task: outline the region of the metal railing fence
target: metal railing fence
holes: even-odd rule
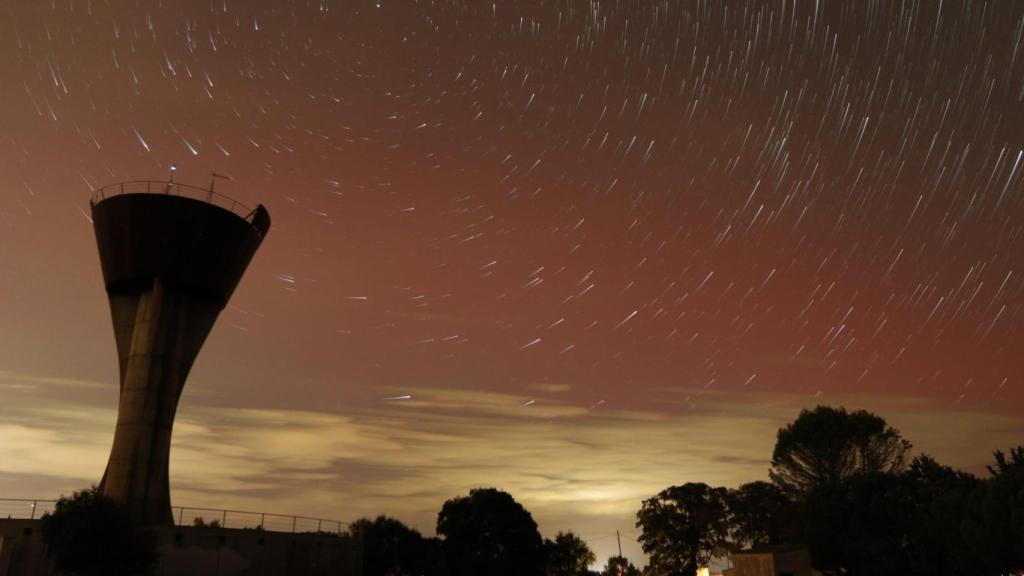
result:
[[[125,194],[141,193],[158,194],[167,194],[195,199],[224,208],[247,220],[251,218],[253,210],[229,197],[209,189],[175,182],[147,180],[137,180],[118,183],[101,187],[94,190],[91,203],[96,204],[108,198]]]
[[[299,533],[320,532],[341,533],[347,528],[347,523],[337,520],[261,512],[197,507],[172,507],[175,526],[197,526],[263,530],[274,532],[284,532]],[[41,500],[0,498],[0,518],[17,519],[37,519],[48,513],[53,513],[57,500]]]
[[[193,507],[172,507],[175,524],[181,526],[217,526],[225,528],[248,529],[257,529],[275,532],[321,532],[342,533],[348,524],[337,520],[250,511]]]
[[[0,499],[0,518],[13,519],[39,519],[43,514],[53,512],[57,500],[10,499]]]

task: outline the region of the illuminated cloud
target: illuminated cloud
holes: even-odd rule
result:
[[[173,504],[264,511],[350,520],[380,513],[395,515],[430,534],[441,503],[478,486],[494,486],[509,491],[535,515],[546,535],[566,528],[591,537],[600,553],[612,552],[607,535],[621,529],[636,556],[634,516],[641,500],[672,484],[694,481],[730,486],[765,477],[776,430],[814,400],[782,395],[705,395],[693,410],[593,410],[549,399],[524,408],[520,397],[500,393],[446,389],[419,389],[413,401],[354,407],[349,414],[193,405],[179,413],[174,432],[171,466]],[[44,475],[64,493],[100,479],[116,415],[105,394],[56,407],[69,389],[102,389],[94,383],[6,376],[3,383],[9,407],[0,418],[0,475],[10,494],[47,499],[55,493],[40,493],[26,480]],[[1012,445],[1024,432],[1024,420],[966,411],[943,410],[914,399],[869,400],[851,397],[832,402],[871,409],[884,416],[921,449],[948,463],[978,470],[988,459],[987,449]],[[662,391],[681,400],[695,391],[682,389]]]

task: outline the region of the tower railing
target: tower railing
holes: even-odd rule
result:
[[[338,520],[250,511],[196,507],[172,507],[175,526],[184,526],[261,530],[272,532],[295,533],[318,533],[322,532],[342,534],[349,524]],[[55,510],[57,500],[40,500],[0,498],[0,519],[37,519]]]
[[[175,182],[147,180],[135,180],[122,182],[101,187],[93,190],[93,195],[90,202],[94,205],[108,198],[125,194],[165,194],[190,198],[220,207],[230,211],[246,220],[251,222],[255,211],[229,197],[205,188]]]

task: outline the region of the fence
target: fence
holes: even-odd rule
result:
[[[38,519],[44,514],[53,511],[57,500],[39,500],[17,499],[0,499],[0,518],[29,519]]]
[[[176,526],[210,526],[239,529],[260,529],[272,532],[289,532],[293,533],[312,532],[321,532],[342,533],[347,524],[337,520],[248,511],[195,507],[172,507],[173,520]],[[39,519],[44,514],[53,512],[56,504],[56,500],[0,499],[0,518],[25,519]]]
[[[195,199],[224,208],[249,221],[253,211],[244,205],[224,195],[215,192],[211,190],[189,185],[166,181],[139,180],[123,182],[102,187],[95,190],[90,203],[96,204],[108,198],[125,194],[147,193],[152,194],[167,194]]]
[[[172,512],[175,516],[175,524],[180,526],[203,525],[209,526],[213,523],[223,528],[241,528],[260,529],[275,532],[324,532],[341,533],[347,525],[337,520],[248,511],[190,507],[173,507]]]

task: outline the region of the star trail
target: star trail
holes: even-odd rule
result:
[[[655,490],[704,473],[733,484],[766,475],[772,433],[804,404],[829,403],[871,407],[902,428],[917,447],[959,466],[978,468],[993,448],[1024,429],[1024,3],[987,1],[441,1],[54,1],[9,3],[0,10],[0,365],[10,404],[0,409],[0,435],[30,443],[75,430],[29,426],[33,415],[80,410],[101,447],[108,439],[118,372],[87,207],[91,189],[123,180],[166,178],[173,163],[176,181],[205,186],[217,172],[216,190],[246,205],[266,204],[275,225],[200,357],[183,400],[174,444],[197,468],[229,445],[205,452],[187,439],[246,443],[247,426],[301,427],[338,435],[317,453],[318,432],[300,435],[317,464],[275,464],[218,478],[215,489],[242,503],[270,488],[245,474],[294,472],[283,507],[398,514],[432,530],[430,513],[446,498],[475,485],[505,485],[544,521],[568,525],[597,515],[605,532],[625,527],[650,487],[622,477],[655,465]],[[172,453],[172,493],[211,503],[210,489]],[[103,456],[42,484],[68,491],[102,473]],[[716,448],[746,462],[735,471],[687,443],[696,430],[712,431]],[[25,488],[46,474],[37,469],[0,471],[0,484]],[[360,437],[377,447],[379,461],[353,446]],[[409,481],[391,483],[383,468]],[[494,473],[491,458],[509,465]]]

